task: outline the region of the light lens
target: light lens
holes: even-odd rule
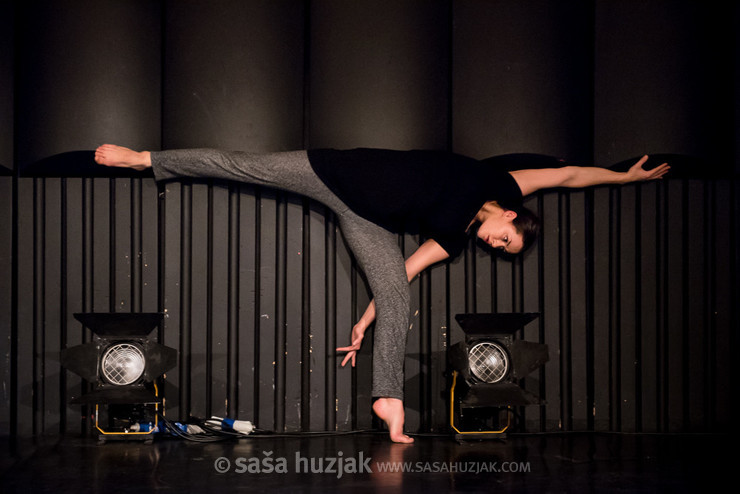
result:
[[[475,345],[469,350],[469,364],[470,370],[474,376],[483,382],[488,383],[496,383],[502,380],[506,375],[509,368],[509,363],[507,354],[501,346],[492,342],[483,342]]]
[[[103,356],[101,362],[101,370],[103,375],[108,382],[115,385],[127,385],[135,382],[140,378],[144,371],[145,367],[145,358],[139,347],[133,344],[127,343],[121,343],[110,346]]]

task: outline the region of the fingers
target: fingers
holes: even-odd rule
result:
[[[634,177],[638,180],[650,180],[659,179],[666,175],[670,170],[670,166],[667,162],[646,171],[643,167],[650,156],[645,155],[631,167],[630,171],[633,177]]]
[[[634,166],[638,167],[642,167],[647,161],[649,157],[648,155],[644,155]]]
[[[657,167],[653,170],[654,177],[656,178],[660,178],[670,171],[670,167],[667,163],[663,163],[663,164]]]
[[[659,179],[666,175],[670,170],[670,166],[666,163],[664,163],[648,171],[647,179]]]
[[[345,357],[341,363],[341,365],[343,368],[350,359],[351,361],[351,366],[354,367],[355,365],[355,358],[356,352],[354,351],[350,351]]]
[[[360,347],[359,345],[352,345],[352,346],[336,348],[336,351],[341,352],[349,352],[345,356],[340,365],[344,367],[349,360],[351,360],[351,366],[355,368],[355,362],[356,354]]]
[[[648,155],[644,155],[643,157],[630,167],[626,173],[628,177],[631,177],[629,181],[643,180],[647,178],[648,172],[643,167],[649,158]]]
[[[358,331],[357,326],[353,330],[353,337],[354,337],[350,346],[340,347],[336,348],[336,351],[341,352],[349,352],[345,356],[341,363],[341,365],[343,368],[350,359],[352,367],[355,367],[356,355],[360,348],[364,337],[364,330]]]

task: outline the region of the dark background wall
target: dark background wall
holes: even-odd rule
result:
[[[92,165],[90,151],[105,141],[142,149],[204,146],[269,151],[316,147],[360,147],[448,149],[478,158],[513,152],[539,153],[607,166],[648,153],[674,153],[674,175],[660,183],[541,193],[527,202],[544,217],[544,234],[535,249],[513,263],[491,257],[473,244],[456,262],[437,266],[415,281],[407,362],[408,430],[446,430],[445,349],[463,336],[453,317],[460,312],[535,311],[543,314],[519,336],[549,344],[551,362],[523,384],[548,399],[546,407],[520,410],[519,430],[707,431],[729,426],[737,331],[738,236],[737,7],[690,1],[381,1],[64,1],[5,1],[0,6],[0,166],[0,314],[3,394],[0,403],[0,435],[76,433],[87,428],[86,411],[66,404],[85,384],[59,366],[58,350],[92,338],[72,315],[81,311],[165,311],[167,316],[158,339],[180,351],[178,367],[166,375],[167,414],[175,417],[227,415],[256,421],[261,428],[280,430],[356,429],[373,426],[369,405],[371,340],[364,344],[356,370],[342,369],[333,348],[344,343],[370,296],[331,216],[322,206],[288,194],[237,184],[184,181],[158,186],[151,179],[116,175]],[[407,235],[398,240],[410,254],[419,240]]]

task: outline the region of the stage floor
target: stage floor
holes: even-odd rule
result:
[[[130,492],[165,491],[188,492],[312,492],[351,491],[355,493],[379,491],[388,492],[665,492],[721,491],[731,477],[735,455],[726,450],[732,446],[728,437],[717,435],[656,435],[581,433],[531,435],[511,435],[504,440],[456,441],[454,436],[418,435],[414,445],[391,444],[385,434],[360,433],[341,435],[286,437],[257,437],[208,443],[196,443],[174,438],[157,440],[150,444],[138,442],[109,442],[100,446],[94,438],[61,438],[29,444],[4,442],[10,453],[3,458],[0,491],[4,493]]]

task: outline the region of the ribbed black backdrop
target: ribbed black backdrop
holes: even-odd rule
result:
[[[736,8],[689,1],[361,1],[68,1],[3,2],[1,73],[0,202],[0,378],[0,435],[76,434],[89,428],[85,410],[66,404],[84,388],[79,378],[59,367],[59,350],[93,337],[72,316],[79,311],[163,311],[167,315],[157,338],[180,351],[178,366],[166,375],[166,414],[173,417],[224,415],[256,421],[260,428],[275,430],[347,430],[370,427],[371,338],[366,339],[355,370],[342,369],[333,348],[344,343],[371,296],[332,218],[321,205],[272,190],[222,182],[184,181],[157,186],[151,178],[112,177],[90,164],[89,150],[106,141],[143,149],[207,146],[261,151],[322,147],[445,148],[476,157],[513,152],[541,153],[604,166],[651,152],[699,157],[702,167],[678,167],[672,178],[659,183],[541,193],[528,201],[543,217],[545,232],[535,248],[514,263],[492,257],[474,245],[453,263],[437,266],[414,281],[412,318],[406,362],[407,428],[411,431],[447,430],[445,350],[463,336],[453,317],[460,312],[533,311],[543,315],[517,336],[549,344],[551,361],[523,384],[547,399],[546,407],[518,410],[517,431],[718,431],[730,425],[736,369],[730,364],[738,344],[738,198],[736,150]],[[407,254],[418,245],[418,238],[398,238]]]

